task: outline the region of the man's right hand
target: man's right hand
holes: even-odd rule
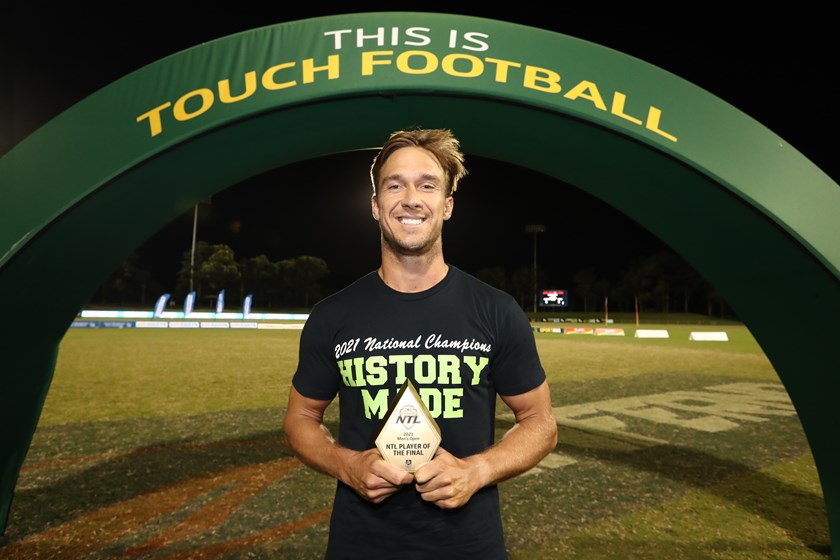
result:
[[[359,453],[345,465],[343,481],[350,486],[362,497],[374,503],[380,503],[400,489],[404,485],[413,483],[414,475],[394,466],[383,460],[377,448],[373,448]]]
[[[331,401],[306,398],[292,386],[289,396],[289,402],[284,423],[285,441],[303,463],[319,471],[334,477],[351,487],[360,495],[371,502],[378,503],[389,497],[404,485],[413,483],[415,476],[386,462],[375,447],[364,451],[357,451],[338,445],[323,422],[324,412]]]

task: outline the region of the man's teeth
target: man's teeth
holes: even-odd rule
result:
[[[404,224],[411,225],[418,225],[422,223],[422,220],[418,218],[400,218],[400,222]]]

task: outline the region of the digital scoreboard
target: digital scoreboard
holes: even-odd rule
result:
[[[559,308],[566,308],[568,305],[568,290],[563,290],[556,289],[552,290],[542,290],[539,294],[540,307]]]

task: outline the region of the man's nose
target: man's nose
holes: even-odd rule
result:
[[[420,201],[417,188],[412,185],[408,185],[403,193],[402,204],[406,206],[410,206],[414,207],[420,205]]]

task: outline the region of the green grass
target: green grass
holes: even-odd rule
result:
[[[187,331],[81,329],[69,331],[61,346],[56,373],[18,485],[6,534],[0,538],[0,558],[39,558],[321,558],[327,534],[326,520],[335,483],[300,465],[281,444],[280,428],[297,355],[298,331],[195,330]],[[741,325],[684,325],[646,324],[642,328],[668,328],[670,339],[635,339],[635,325],[623,325],[625,337],[537,333],[536,338],[558,414],[560,443],[538,468],[501,486],[506,533],[512,560],[570,558],[808,559],[828,557],[828,529],[819,481],[801,425],[788,402],[746,413],[705,409],[701,398],[737,382],[769,390],[782,388],[774,369],[747,330]],[[726,330],[729,342],[688,341],[689,331]],[[500,409],[497,435],[509,428],[511,419]],[[335,406],[328,410],[328,424],[335,431]]]
[[[71,329],[62,342],[55,374],[42,414],[40,425],[160,416],[181,416],[221,411],[286,406],[289,384],[297,360],[298,330],[192,330],[174,331],[155,329]]]
[[[812,550],[793,540],[787,527],[796,527],[805,542],[821,543],[825,537],[818,526],[809,526],[807,518],[800,518],[796,513],[817,505],[812,498],[804,503],[795,501],[798,496],[794,493],[788,497],[790,502],[766,500],[766,505],[773,505],[775,510],[765,515],[756,515],[755,509],[729,498],[752,491],[756,507],[762,507],[761,494],[767,487],[768,479],[777,484],[787,484],[792,489],[808,490],[811,496],[819,493],[813,466],[805,456],[773,466],[765,471],[734,478],[723,483],[712,491],[689,491],[673,499],[572,532],[547,554],[544,549],[522,551],[517,557],[534,559],[564,557],[586,559],[625,558],[675,558],[704,560],[710,558],[758,558],[767,559],[824,558],[825,550],[818,545]],[[809,511],[811,516],[818,519],[820,511]],[[776,516],[786,516],[785,520],[775,520]]]

